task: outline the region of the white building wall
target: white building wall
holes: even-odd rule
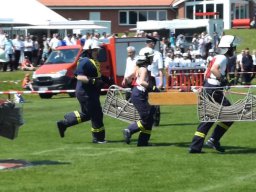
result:
[[[186,2],[185,5],[194,5],[199,4],[203,5],[205,11],[206,4],[215,4],[213,5],[219,4],[223,4],[223,13],[224,29],[230,29],[231,27],[232,20],[231,16],[231,12],[236,10],[231,10],[231,5],[232,3],[236,3],[240,4],[243,3],[247,4],[249,3],[248,1],[238,0],[209,0],[205,1],[200,1],[190,2]],[[249,17],[248,11],[250,10],[248,8],[247,13],[247,17]],[[195,13],[195,10],[194,11]],[[194,18],[195,20],[195,17]]]

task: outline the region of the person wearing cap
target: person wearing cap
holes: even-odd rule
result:
[[[188,53],[186,52],[182,54],[183,59],[182,57],[181,62],[181,67],[192,67],[192,63],[190,58],[189,57]]]
[[[164,79],[163,72],[164,67],[163,58],[162,54],[159,51],[155,50],[155,46],[157,42],[160,39],[154,38],[156,37],[156,33],[155,32],[155,37],[151,36],[147,36],[148,39],[146,41],[146,47],[148,47],[154,50],[154,54],[152,63],[148,66],[148,70],[149,70],[151,75],[155,80],[155,86],[156,84],[156,77],[159,81],[157,85],[157,87],[160,91],[163,87],[163,83]],[[156,110],[154,116],[154,126],[159,126],[160,120],[160,106],[155,106]]]
[[[174,53],[174,59],[175,67],[181,67],[182,55],[182,53],[181,52],[176,50]]]
[[[215,54],[214,49],[209,49],[208,53],[208,57],[206,59],[206,66],[207,68],[209,64],[213,58]]]
[[[76,111],[68,113],[64,116],[64,120],[57,121],[57,126],[61,137],[64,137],[66,132],[67,128],[86,121],[91,121],[92,142],[101,144],[106,143],[105,138],[105,130],[103,120],[103,114],[100,101],[100,94],[101,88],[103,83],[101,79],[100,64],[97,60],[98,53],[100,48],[96,40],[85,50],[87,52],[87,56],[80,59],[75,73],[77,79],[76,92],[76,96],[79,102],[82,111]]]
[[[152,79],[150,75],[148,70],[148,66],[152,63],[154,54],[154,49],[147,47],[140,49],[138,58],[136,64],[138,67],[136,82],[136,86],[132,90],[131,100],[138,112],[140,117],[140,120],[131,124],[125,129],[123,131],[124,141],[128,144],[130,143],[132,135],[140,131],[137,144],[138,147],[144,146],[148,146],[152,128],[154,122],[153,117],[155,111],[155,107],[151,106],[148,101],[148,92],[154,91],[157,88],[151,80]]]
[[[214,102],[221,104],[224,106],[229,106],[232,104],[228,100],[223,93],[223,86],[227,86],[226,72],[227,62],[229,57],[232,56],[235,49],[236,39],[233,35],[226,35],[222,37],[218,46],[219,50],[219,54],[214,57],[208,67],[205,73],[205,80],[204,85],[206,93],[210,95]],[[195,133],[190,146],[189,151],[191,153],[201,153],[205,138],[207,134],[210,129],[214,124],[214,122],[201,122],[198,127]],[[219,152],[225,152],[225,150],[220,144],[220,140],[225,133],[234,122],[218,122],[211,136],[206,143],[207,146],[216,150]]]
[[[175,67],[174,58],[174,53],[172,49],[170,49],[167,51],[167,55],[164,62],[165,68],[166,69],[170,72],[171,68]]]
[[[194,66],[205,66],[204,62],[205,64],[205,60],[201,57],[203,56],[201,54],[198,50],[194,52],[195,57],[194,58]]]

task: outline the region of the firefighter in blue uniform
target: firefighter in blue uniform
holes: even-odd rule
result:
[[[226,77],[226,70],[228,58],[232,56],[235,50],[236,38],[231,35],[226,35],[222,37],[218,46],[219,48],[219,54],[214,57],[208,66],[205,75],[205,80],[204,87],[206,87],[206,93],[212,96],[216,103],[220,103],[224,106],[229,106],[231,105],[227,98],[224,97],[223,92],[223,86],[227,86],[228,83]],[[213,126],[214,122],[203,122],[199,124],[199,125],[191,143],[189,151],[191,153],[201,153],[205,138],[209,130]],[[225,133],[234,122],[218,122],[211,136],[206,143],[207,146],[216,150],[219,152],[225,152],[225,149],[221,146],[219,141]]]
[[[140,50],[138,59],[136,63],[137,67],[138,67],[137,72],[136,86],[132,90],[131,100],[138,112],[140,116],[140,120],[129,125],[128,128],[124,129],[123,132],[125,142],[128,144],[130,143],[131,137],[134,133],[136,133],[140,131],[138,139],[137,146],[149,146],[148,142],[150,138],[151,134],[152,127],[154,122],[153,116],[155,112],[155,107],[151,106],[148,102],[148,92],[153,91],[156,89],[151,80],[150,72],[147,68],[152,62],[154,53],[153,48],[146,47]]]
[[[76,96],[80,104],[81,108],[81,112],[77,111],[72,112],[68,113],[64,116],[64,120],[57,121],[57,126],[61,137],[65,137],[65,132],[68,127],[90,120],[91,120],[91,124],[92,128],[91,128],[93,140],[91,141],[94,143],[105,143],[105,132],[103,120],[103,114],[100,102],[100,90],[103,83],[101,78],[100,69],[100,64],[97,60],[98,53],[100,48],[97,41],[92,41],[92,43],[85,48],[86,50],[87,56],[81,59],[78,64],[76,71],[77,82],[76,89]]]

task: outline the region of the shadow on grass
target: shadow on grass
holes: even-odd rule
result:
[[[222,147],[226,149],[226,152],[224,153],[220,153],[223,154],[256,154],[256,148],[252,148],[236,146],[224,146]],[[188,149],[191,143],[192,142],[183,142],[179,143],[158,143],[154,145],[165,146],[171,145],[179,147],[186,148]],[[203,149],[212,149],[210,148],[209,148],[206,144],[205,146],[204,144]]]
[[[226,150],[225,154],[256,154],[256,148],[243,147],[237,146],[223,146]]]
[[[182,142],[174,143],[170,143],[164,142],[166,143],[152,143],[153,147],[169,146],[174,146],[181,147],[186,148],[184,147],[188,148],[191,143],[192,142]]]
[[[226,152],[220,154],[256,154],[256,148],[243,147],[237,146],[223,146],[226,150]],[[176,143],[153,143],[153,147],[169,146],[173,146],[189,149],[191,142],[180,142]],[[207,149],[205,148],[211,149],[208,146],[204,145],[203,149]]]
[[[54,97],[48,99],[47,98],[43,100],[49,100],[50,99],[55,100],[62,99],[71,98],[71,97],[67,95],[67,96],[56,97],[52,96]],[[72,98],[73,98],[73,97],[72,96]]]
[[[171,123],[167,124],[160,124],[159,126],[155,127],[152,128],[157,128],[160,127],[158,128],[164,127],[179,126],[189,126],[194,125],[192,126],[197,125],[199,124],[197,123]]]
[[[69,162],[62,162],[56,161],[46,160],[43,160],[39,161],[32,161],[30,162],[32,166],[36,166],[47,165],[63,165],[72,164]]]

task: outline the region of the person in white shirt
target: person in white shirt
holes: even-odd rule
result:
[[[179,51],[175,51],[174,54],[174,62],[173,60],[174,64],[174,67],[181,67],[182,55],[183,54]]]
[[[252,58],[253,60],[253,71],[254,73],[252,78],[256,77],[255,76],[256,70],[256,50],[253,50]]]
[[[150,36],[147,36],[148,39],[146,41],[146,47],[148,47],[154,50],[154,53],[153,60],[152,64],[148,66],[148,70],[150,71],[151,75],[151,76],[154,80],[154,83],[155,85],[159,90],[163,88],[163,79],[164,81],[163,70],[164,66],[163,62],[163,58],[162,54],[158,51],[154,49],[156,44],[158,40],[154,37]],[[160,121],[160,106],[155,106],[156,110],[155,109],[154,120],[154,126],[158,126]],[[159,80],[157,85],[156,81]]]
[[[207,67],[215,55],[214,49],[210,49],[208,53],[208,56],[206,60],[206,67]]]
[[[7,71],[8,64],[11,72],[12,70],[13,72],[13,61],[14,47],[11,39],[10,39],[8,34],[6,34],[6,39],[4,43],[4,49],[8,59],[8,61],[9,62],[5,63],[4,62],[3,71]]]
[[[127,51],[126,66],[124,76],[122,83],[122,86],[125,87],[133,88],[136,72],[137,67],[136,66],[136,60],[135,56],[136,52],[135,47],[131,46],[129,46],[128,48],[127,46]],[[128,91],[126,93],[126,100],[129,100],[132,92]]]
[[[174,54],[173,49],[172,51],[171,49],[167,51],[167,55],[164,62],[165,68],[166,70],[167,68],[170,73],[171,68],[175,67],[174,58]]]
[[[74,41],[71,39],[73,38],[71,34],[68,34],[68,35],[64,37],[64,40],[66,44],[66,46],[75,45]]]
[[[198,45],[198,50],[201,56],[205,55],[205,38],[204,40],[205,33],[202,33],[200,37],[199,36]]]
[[[183,57],[181,61],[181,67],[192,67],[192,63],[190,58],[189,60],[189,57],[188,53],[183,53],[182,55]]]
[[[184,35],[182,34],[180,34],[177,38],[176,44],[176,48],[177,46],[183,54],[185,52],[185,48],[186,40]]]
[[[239,80],[241,76],[240,74],[241,70],[242,63],[242,59],[245,54],[245,50],[241,50],[241,53],[237,55],[236,62],[236,71],[235,84],[238,84]]]
[[[33,46],[33,42],[30,37],[29,35],[25,37],[24,46],[24,56],[27,56],[29,59],[31,63],[32,61],[32,54]]]
[[[50,40],[49,45],[52,51],[53,50],[54,50],[58,47],[60,39],[59,38],[59,34],[55,33],[57,34],[53,34],[53,38]]]
[[[14,48],[14,62],[13,66],[15,70],[17,70],[19,66],[20,56],[21,58],[21,52],[24,47],[24,43],[20,40],[20,36],[18,34],[17,36],[16,34],[15,39],[12,40],[12,41]]]
[[[194,62],[196,67],[197,65],[198,67],[201,66],[205,66],[205,61],[202,57],[202,56],[199,51],[195,51],[197,52],[194,52],[195,56]]]
[[[4,43],[6,40],[5,34],[0,28],[0,49],[4,49]]]

